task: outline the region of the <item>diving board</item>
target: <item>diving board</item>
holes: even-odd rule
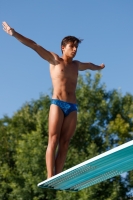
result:
[[[133,170],[133,140],[131,141],[126,143],[110,150],[97,156],[86,161],[71,168],[52,177],[38,184],[38,187],[43,188],[47,188],[59,190],[76,191],[78,191],[91,186],[100,182],[104,181],[113,177],[121,174],[125,172]]]

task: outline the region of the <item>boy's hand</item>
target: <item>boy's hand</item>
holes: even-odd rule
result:
[[[101,69],[105,68],[105,65],[103,63],[100,65]]]
[[[3,30],[10,35],[13,36],[14,32],[15,32],[13,28],[12,28],[5,22],[2,23],[3,27]]]

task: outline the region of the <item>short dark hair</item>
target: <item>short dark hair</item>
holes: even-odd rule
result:
[[[76,38],[75,36],[67,36],[63,38],[61,42],[61,47],[64,46],[66,46],[69,42],[73,42],[74,44],[78,46],[82,41],[83,39]]]

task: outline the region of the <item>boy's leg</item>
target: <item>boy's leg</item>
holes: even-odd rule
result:
[[[74,134],[76,128],[77,120],[77,113],[78,112],[74,111],[72,112],[66,117],[64,119],[62,127],[59,141],[59,145],[57,154],[55,162],[55,174],[57,174],[61,172],[62,172],[63,167],[65,162],[66,157],[70,140]]]
[[[50,107],[49,116],[49,134],[48,145],[46,153],[46,163],[48,175],[47,179],[53,176],[54,176],[55,159],[55,156],[56,148],[58,144],[60,136],[62,126],[64,118],[64,115],[61,109],[57,106],[52,104]]]

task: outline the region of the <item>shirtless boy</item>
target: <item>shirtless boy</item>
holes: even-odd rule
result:
[[[46,164],[48,173],[47,178],[49,178],[61,172],[63,168],[65,161],[67,153],[70,140],[74,134],[76,126],[77,120],[77,108],[75,92],[77,83],[78,71],[81,71],[89,69],[92,70],[99,70],[104,68],[105,66],[104,64],[98,65],[89,62],[87,63],[83,63],[79,61],[73,59],[76,55],[79,43],[81,43],[81,40],[73,36],[68,36],[63,39],[61,43],[62,56],[61,57],[56,54],[45,49],[31,40],[23,36],[17,32],[12,28],[4,21],[2,24],[5,32],[19,40],[20,42],[34,50],[45,60],[49,62],[50,66],[50,73],[52,81],[53,87],[53,95],[51,100],[51,104],[49,114],[49,132],[48,130],[49,135],[48,144],[46,154]],[[56,152],[57,146],[58,147],[57,154]]]

